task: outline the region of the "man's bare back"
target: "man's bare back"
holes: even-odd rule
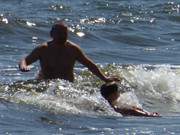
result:
[[[29,65],[38,60],[40,61],[41,71],[40,69],[39,79],[54,79],[58,78],[66,80],[73,82],[74,80],[74,76],[73,71],[76,60],[85,66],[94,74],[102,80],[106,82],[112,81],[116,81],[119,79],[115,77],[106,77],[99,69],[92,60],[87,57],[80,48],[79,46],[67,40],[67,28],[64,24],[60,23],[54,25],[50,33],[53,40],[42,45],[34,49],[30,54],[20,61],[19,67],[21,71],[25,72],[30,70],[28,66]]]
[[[78,57],[79,52],[78,47],[69,42],[68,42],[64,45],[55,45],[51,42],[46,43],[48,44],[42,45],[39,49],[39,57],[41,68],[41,75],[40,77],[44,79],[51,79],[58,78],[68,80],[72,82],[73,82],[74,78],[73,72],[73,68]]]
[[[26,62],[27,60],[28,65],[35,61],[30,61],[33,60],[40,60],[40,63],[41,69],[39,78],[42,79],[53,79],[58,78],[71,81],[72,83],[74,79],[73,70],[75,63],[79,58],[82,54],[80,53],[82,53],[78,46],[69,41],[64,45],[57,45],[52,42],[49,42],[42,45],[34,50],[30,55],[26,57]]]

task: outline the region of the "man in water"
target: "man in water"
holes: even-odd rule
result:
[[[119,102],[121,102],[120,100],[118,103],[118,99],[120,96],[120,92],[118,91],[118,87],[116,83],[115,82],[111,82],[109,83],[103,84],[101,87],[101,95],[107,100],[110,105],[116,112],[120,113],[124,116],[136,116],[153,117],[158,117],[160,116],[159,113],[155,112],[149,112],[145,110],[144,110],[141,108],[134,106],[129,106],[129,107],[125,105],[122,107],[123,106],[118,106]]]
[[[50,36],[52,37],[52,41],[50,41],[41,45],[36,48],[27,56],[20,61],[19,66],[19,67],[22,72],[26,72],[30,70],[29,65],[38,60],[40,61],[41,70],[40,70],[39,74],[38,79],[55,79],[57,78],[67,80],[71,82],[75,81],[74,80],[74,76],[73,71],[76,60],[85,66],[94,74],[102,80],[106,82],[117,81],[118,81],[118,78],[114,77],[108,77],[103,74],[98,68],[92,60],[85,55],[78,45],[69,41],[68,40],[68,28],[63,22],[59,22],[53,26],[50,32]]]

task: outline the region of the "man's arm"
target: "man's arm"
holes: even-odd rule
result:
[[[19,65],[19,69],[23,72],[27,72],[31,69],[27,66],[38,60],[40,56],[40,47],[35,48],[28,56],[27,56],[20,61]]]
[[[137,116],[152,117],[160,117],[160,114],[156,112],[148,112],[140,108],[134,107],[136,108],[127,109],[123,108],[125,109],[117,108],[113,107],[115,111],[120,113],[124,116]]]
[[[77,47],[78,51],[78,56],[77,60],[82,64],[87,67],[90,71],[102,80],[106,82],[117,81],[119,81],[119,79],[115,77],[106,77],[100,70],[92,60],[85,55],[79,47]]]

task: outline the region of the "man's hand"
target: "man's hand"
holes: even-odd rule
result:
[[[113,76],[111,77],[106,77],[106,79],[104,80],[106,83],[115,81],[116,82],[121,82],[122,80],[122,78],[117,77]]]
[[[20,61],[19,66],[20,71],[25,72],[31,71],[30,70],[30,68],[31,67],[27,66],[25,59],[24,59]]]
[[[20,71],[25,72],[26,72],[30,71],[30,67],[28,66],[20,66],[19,64],[19,67]]]

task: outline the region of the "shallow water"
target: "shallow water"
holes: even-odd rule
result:
[[[48,1],[32,0],[8,0],[4,1],[0,0],[0,100],[0,134],[48,134],[132,134],[179,134],[179,112],[180,90],[179,43],[180,39],[179,26],[180,17],[179,13],[180,5],[179,1],[175,0],[159,0],[155,1],[151,0],[146,1],[144,0],[125,1],[121,0],[80,0],[76,1],[70,0],[63,0],[59,1],[55,0]],[[41,82],[33,81],[39,68],[39,63],[33,64],[30,72],[26,73],[21,73],[18,69],[18,63],[20,59],[41,43],[50,39],[49,34],[52,25],[59,20],[65,20],[69,27],[69,36],[70,40],[80,45],[87,55],[95,61],[105,74],[106,73],[126,78],[121,85],[126,92],[123,96],[124,101],[132,104],[141,106],[149,111],[157,111],[161,113],[162,117],[158,118],[151,118],[123,117],[119,114],[115,113],[105,100],[100,96],[99,89],[102,83],[99,79],[92,75],[81,65],[77,63],[75,68],[76,78],[74,84],[61,80],[53,80],[46,82]]]

